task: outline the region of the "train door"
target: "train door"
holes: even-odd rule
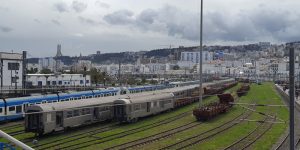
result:
[[[147,102],[147,112],[150,112],[151,104],[151,102]]]
[[[93,114],[94,118],[94,120],[96,120],[100,119],[100,117],[99,110],[100,112],[99,107],[95,107],[93,112],[94,116]]]
[[[38,112],[36,111],[30,111],[26,113],[32,113],[34,114],[28,114],[26,119],[27,119],[28,124],[27,125],[27,129],[35,131],[40,129],[39,128],[41,127],[40,123],[41,125],[41,118],[42,114],[38,113],[33,113],[34,112]]]
[[[115,116],[119,121],[123,121],[124,120],[125,112],[125,105],[123,105],[117,104],[115,107],[114,112],[115,110]]]
[[[61,110],[60,112],[56,112],[56,127],[63,127],[63,113]]]

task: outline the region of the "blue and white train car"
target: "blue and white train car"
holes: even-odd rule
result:
[[[19,119],[23,117],[23,113],[27,106],[37,104],[47,103],[49,102],[56,101],[58,100],[58,96],[56,94],[53,94],[49,95],[45,95],[30,97],[11,98],[7,99],[1,99],[0,102],[0,121],[11,120]]]
[[[4,99],[0,99],[0,121],[11,120],[19,119],[23,118],[23,114],[27,106],[36,104],[53,103],[76,100],[84,99],[88,99],[96,97],[114,96],[120,93],[119,89],[115,88],[112,89],[104,90],[97,90],[85,91],[70,93],[63,93],[47,95],[36,96],[24,97]]]

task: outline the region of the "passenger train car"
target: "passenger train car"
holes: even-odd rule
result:
[[[124,99],[129,99],[137,97],[146,97],[152,93],[143,93],[127,95],[119,95],[118,97],[114,96],[100,98],[93,98],[87,101],[82,100],[74,101],[70,101],[61,103],[43,104],[34,105],[30,106],[26,109],[25,122],[25,130],[29,132],[36,132],[42,134],[50,133],[51,132],[58,131],[78,126],[83,125],[114,119],[114,107],[113,103],[117,98]]]
[[[175,103],[180,98],[189,97],[194,92],[199,90],[198,85],[192,85],[190,86],[180,87],[155,91],[122,95],[99,98],[92,98],[88,101],[81,100],[75,101],[71,101],[60,103],[40,104],[29,106],[27,107],[25,117],[25,130],[29,132],[35,132],[41,134],[45,134],[79,126],[107,120],[116,119],[121,122],[135,122],[140,118],[169,110],[187,103]],[[203,86],[209,85],[207,84]]]
[[[41,104],[42,105],[37,105],[29,106],[27,111],[28,115],[25,115],[25,131],[29,132],[33,132],[41,134],[44,134],[56,131],[64,130],[64,129],[92,123],[97,122],[113,119],[113,109],[112,104],[115,97],[103,97],[100,102],[97,98],[93,98],[87,101],[80,100],[71,102],[72,101],[61,103],[54,103],[45,105]]]
[[[170,109],[174,108],[174,101],[175,99],[173,94],[171,93],[161,93],[163,94],[158,94],[148,95],[143,97],[139,97],[132,99],[125,99],[127,98],[122,99],[118,99],[114,101],[115,109],[115,118],[120,122],[136,122],[139,118],[163,112]]]
[[[24,117],[23,115],[24,111],[27,106],[36,104],[53,103],[68,101],[78,100],[82,99],[86,99],[102,97],[113,96],[124,94],[133,93],[138,93],[148,91],[158,90],[166,88],[166,86],[162,85],[153,85],[149,86],[143,86],[127,88],[111,88],[103,90],[95,90],[85,91],[70,93],[62,93],[46,95],[35,96],[27,97],[12,98],[6,99],[0,99],[0,122],[10,120],[20,119]]]

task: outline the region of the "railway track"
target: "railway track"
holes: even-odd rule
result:
[[[51,148],[54,146],[52,145],[57,145],[71,142],[75,140],[81,139],[86,137],[89,136],[89,135],[97,132],[98,133],[109,131],[115,129],[117,126],[117,124],[112,124],[114,125],[109,125],[99,128],[88,131],[81,133],[76,134],[69,136],[65,136],[62,138],[57,139],[46,142],[46,143],[40,144],[33,146],[33,148],[46,149]],[[34,139],[27,139],[26,142],[30,142]]]
[[[273,123],[267,123],[263,122],[259,125],[253,130],[250,133],[245,136],[241,138],[224,149],[225,150],[243,150],[248,148],[252,145],[258,140],[268,131],[272,128]],[[264,121],[271,120],[269,121],[273,121],[269,118],[265,118]]]
[[[117,139],[125,137],[129,135],[130,135],[154,128],[159,126],[162,125],[173,122],[179,119],[191,114],[191,113],[192,112],[188,111],[184,113],[182,113],[179,115],[168,118],[164,120],[160,121],[150,124],[135,128],[121,132],[113,134],[107,136],[99,137],[94,135],[98,134],[99,133],[94,133],[91,137],[95,138],[94,139],[90,139],[86,141],[80,142],[75,144],[62,147],[59,148],[62,149],[69,149],[76,150],[88,147],[89,146],[100,144],[111,141]]]
[[[279,145],[274,148],[274,150],[278,150],[282,148],[283,148],[284,143],[287,142],[289,135],[288,133],[280,143]],[[297,143],[296,146],[299,142],[299,139]]]
[[[119,145],[114,146],[106,149],[104,150],[117,149],[126,149],[136,147],[142,145],[148,144],[155,141],[172,136],[174,134],[179,133],[184,131],[195,127],[201,124],[200,122],[194,121],[172,129],[166,131],[150,136],[144,138],[129,142]]]
[[[167,138],[178,133],[182,132],[202,124],[196,121],[195,122],[191,122],[183,125],[166,131],[156,134],[140,139],[132,141],[122,144],[111,147],[110,147],[104,150],[119,149],[126,149],[135,148],[144,145],[149,144],[156,141],[166,138]],[[229,122],[234,120],[235,120],[243,115],[243,113],[241,114],[229,121]],[[224,123],[224,124],[228,123],[228,122]]]
[[[101,143],[107,142],[116,139],[127,136],[128,135],[144,131],[158,126],[161,125],[172,122],[186,116],[190,114],[190,111],[188,111],[175,116],[171,117],[167,119],[158,121],[154,123],[142,126],[118,133],[102,137],[94,136],[97,134],[108,131],[113,129],[103,130],[95,130],[87,132],[72,136],[71,138],[67,137],[68,140],[64,140],[67,138],[60,139],[55,141],[51,141],[40,145],[35,146],[34,148],[38,147],[41,150],[45,150],[53,147],[59,145],[63,145],[69,143],[71,143],[75,141],[89,137],[93,137],[94,139],[81,142],[58,148],[61,149],[67,149],[78,146],[80,147],[74,149],[76,149],[83,148],[94,144],[90,144],[98,141],[101,140]],[[114,126],[117,127],[119,126]]]
[[[178,150],[180,149],[184,149],[194,145],[202,142],[219,134],[235,126],[241,122],[240,118],[241,119],[249,117],[252,113],[252,112],[247,111],[240,116],[223,124],[209,130],[195,135],[191,137],[185,139],[176,143],[169,145],[160,149],[161,150],[174,149]]]
[[[0,129],[3,130],[9,130],[14,128],[23,127],[24,125],[24,123],[22,122],[16,122],[16,123],[5,125],[0,125]]]
[[[9,134],[10,136],[14,136],[19,135],[25,133],[25,131],[23,130],[17,130],[19,131],[10,132],[6,133]]]

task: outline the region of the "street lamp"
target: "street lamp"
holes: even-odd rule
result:
[[[201,0],[200,16],[200,55],[199,59],[200,57],[199,64],[199,73],[200,77],[199,90],[199,107],[201,106],[202,102],[202,54],[203,50],[202,43],[203,38],[202,40],[203,30],[203,0]]]

